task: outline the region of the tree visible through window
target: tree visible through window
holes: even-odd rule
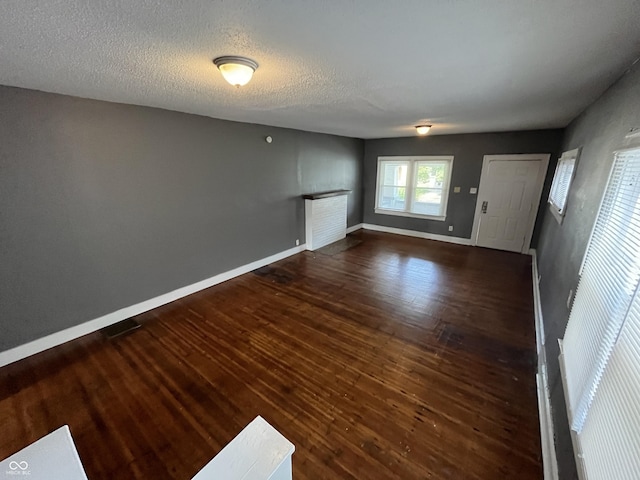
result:
[[[378,167],[378,178],[376,208],[376,213],[433,218],[439,220],[444,220],[446,215],[446,209],[453,157],[380,157]]]

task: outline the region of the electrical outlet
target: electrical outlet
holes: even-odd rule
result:
[[[454,226],[453,225],[449,225],[448,230],[450,232],[452,232],[454,230]]]
[[[471,187],[469,193],[472,194],[477,194],[477,188],[475,187]]]
[[[454,193],[460,193],[461,189],[461,187],[457,186],[455,187],[454,188]]]
[[[299,239],[296,239],[295,244],[297,246],[299,246],[300,242]]]

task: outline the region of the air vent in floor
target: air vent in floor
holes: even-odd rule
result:
[[[109,339],[123,335],[132,331],[140,327],[141,326],[137,321],[132,318],[129,318],[122,321],[109,326],[99,330]]]

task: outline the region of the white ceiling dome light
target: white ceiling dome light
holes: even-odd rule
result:
[[[238,87],[246,85],[251,79],[258,66],[257,62],[247,58],[238,56],[224,56],[213,59],[213,63],[217,66],[225,80],[232,85]]]
[[[18,87],[113,102],[147,106],[236,121],[367,139],[416,136],[415,125],[438,122],[427,135],[563,128],[627,70],[640,53],[640,2],[636,0],[568,0],[507,2],[503,0],[487,0],[483,2],[419,1],[402,3],[379,0],[342,2],[329,9],[326,2],[259,2],[269,7],[258,8],[255,0],[168,2],[97,2],[21,0],[0,2],[0,85]],[[242,55],[260,64],[249,84],[229,91],[211,69],[213,59],[225,55]],[[418,61],[411,45],[428,45]],[[380,59],[393,58],[393,68],[381,68]],[[504,28],[521,22],[528,18],[527,28]],[[213,87],[226,90],[227,95],[211,93]],[[386,36],[390,24],[402,26]],[[90,2],[91,8],[77,7]],[[147,3],[159,6],[150,10]]]
[[[432,126],[433,125],[419,125],[415,127],[418,135],[426,135],[430,130]]]

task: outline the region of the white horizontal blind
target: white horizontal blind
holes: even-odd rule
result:
[[[580,439],[583,453],[583,461],[589,480],[603,479],[630,480],[637,480],[640,476],[640,297],[636,294],[629,312],[605,370],[585,423]]]
[[[563,215],[569,190],[573,176],[577,154],[577,150],[569,152],[565,152],[558,161],[549,197],[549,202],[559,215]]]
[[[608,361],[638,285],[640,274],[640,206],[638,202],[640,195],[640,149],[620,152],[616,154],[610,178],[587,252],[582,273],[564,339],[564,352],[568,390],[567,395],[572,418],[572,429],[581,432]]]

